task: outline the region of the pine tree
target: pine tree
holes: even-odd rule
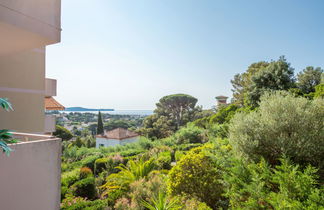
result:
[[[97,135],[104,134],[104,130],[102,116],[100,110],[98,115],[97,130]]]

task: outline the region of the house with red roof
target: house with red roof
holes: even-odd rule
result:
[[[102,135],[97,135],[96,138],[96,148],[103,147],[108,147],[120,145],[124,145],[128,143],[133,143],[138,141],[140,136],[140,135],[135,132],[131,131],[127,129],[121,128],[116,128],[116,129],[109,131],[104,131],[106,132]]]

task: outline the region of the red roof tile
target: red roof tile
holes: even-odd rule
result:
[[[105,133],[102,137],[109,139],[116,139],[121,140],[133,137],[136,137],[140,135],[132,131],[122,128],[117,128],[115,129],[110,131],[106,131]]]
[[[65,107],[58,102],[52,97],[45,97],[44,103],[45,105],[45,109],[48,110],[65,110]]]

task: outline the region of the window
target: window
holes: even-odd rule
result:
[[[104,147],[104,144],[99,144],[99,147]]]

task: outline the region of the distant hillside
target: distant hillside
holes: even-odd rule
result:
[[[92,109],[80,107],[69,107],[64,110],[65,111],[114,111],[114,109]]]

